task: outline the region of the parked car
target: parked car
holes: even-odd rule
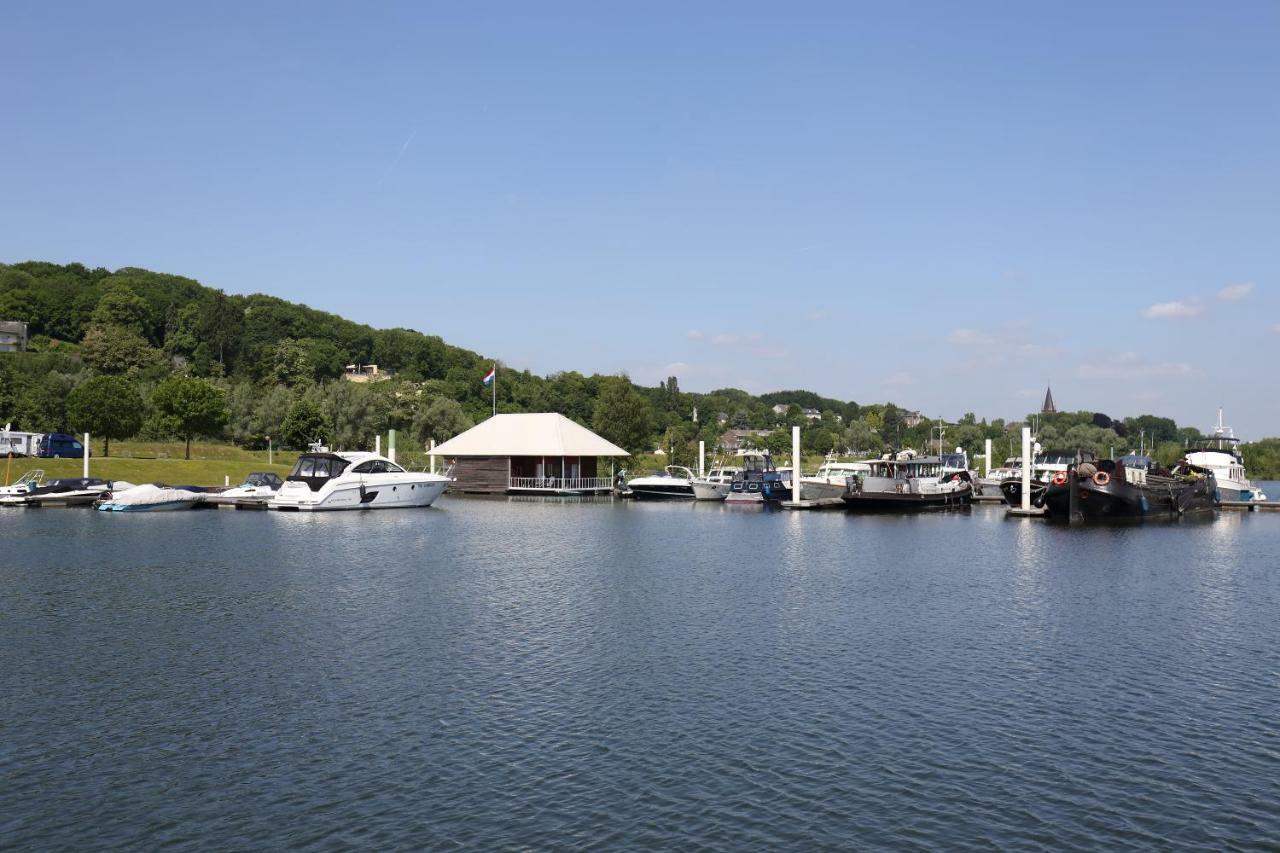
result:
[[[37,456],[44,458],[81,458],[85,452],[84,445],[72,435],[52,433],[44,436],[40,441]]]

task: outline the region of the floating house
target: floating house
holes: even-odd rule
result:
[[[431,455],[452,463],[453,489],[460,492],[490,494],[582,494],[603,493],[612,489],[612,460],[629,456],[628,452],[558,413],[533,413],[529,414],[499,414],[436,447]]]

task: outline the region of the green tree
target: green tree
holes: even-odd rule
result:
[[[91,316],[91,322],[98,326],[118,326],[140,336],[144,335],[150,324],[150,311],[146,301],[137,295],[127,284],[119,283],[110,287],[100,298]]]
[[[149,345],[145,338],[128,328],[120,325],[94,325],[89,327],[82,342],[82,354],[87,365],[101,373],[117,375],[122,374],[135,375],[146,368],[160,364],[160,353]]]
[[[612,377],[606,380],[596,403],[592,423],[594,430],[608,440],[634,454],[646,450],[653,430],[653,418],[650,405],[635,389],[627,377]]]
[[[847,450],[856,454],[866,452],[879,452],[881,445],[870,426],[864,419],[854,419],[843,433],[843,442]]]
[[[461,405],[455,401],[444,397],[434,397],[419,406],[413,418],[411,430],[413,435],[424,444],[432,439],[441,443],[473,426],[472,422],[466,415]]]
[[[281,435],[287,444],[296,449],[305,449],[312,441],[325,441],[328,422],[320,405],[314,400],[305,397],[293,402],[281,426]]]
[[[194,435],[214,436],[221,430],[227,416],[224,391],[208,381],[172,375],[158,385],[152,395],[151,402],[159,425],[168,431],[183,437],[186,445],[185,458],[189,460],[191,440]]]
[[[67,400],[67,421],[77,432],[86,431],[105,440],[104,456],[109,456],[109,443],[112,438],[127,438],[137,434],[143,423],[143,401],[134,386],[126,380],[117,376],[96,376],[80,384],[72,391]]]

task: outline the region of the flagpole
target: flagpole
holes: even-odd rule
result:
[[[492,408],[493,416],[496,417],[496,362],[493,367],[494,375],[492,385],[492,396],[493,404]]]

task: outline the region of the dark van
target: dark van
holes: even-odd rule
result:
[[[72,435],[52,433],[44,435],[39,445],[38,456],[45,458],[81,458],[84,454],[84,445]]]

